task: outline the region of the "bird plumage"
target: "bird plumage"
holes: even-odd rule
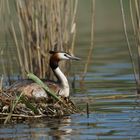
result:
[[[56,77],[58,81],[57,82],[53,81],[45,80],[43,81],[49,88],[51,90],[55,93],[63,97],[68,97],[69,95],[69,86],[68,81],[66,77],[62,72],[59,67],[59,62],[62,60],[79,60],[79,58],[71,55],[67,53],[63,52],[50,51],[50,53],[51,55],[49,64]],[[48,96],[45,90],[36,83],[35,83],[31,80],[21,80],[23,81],[18,81],[12,85],[9,89],[10,90],[14,92],[14,91],[23,92],[25,96],[27,96],[29,98],[33,98],[37,100],[45,98],[46,100],[48,97]]]

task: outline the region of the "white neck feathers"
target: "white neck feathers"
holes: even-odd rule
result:
[[[57,78],[60,84],[61,89],[59,93],[60,96],[68,97],[69,95],[69,86],[67,78],[65,76],[61,71],[59,67],[57,67],[57,68],[53,70],[55,75],[56,75]]]

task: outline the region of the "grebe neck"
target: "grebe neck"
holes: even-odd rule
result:
[[[68,81],[66,77],[62,72],[58,66],[55,70],[54,68],[53,71],[57,79],[61,89],[59,93],[59,95],[66,97],[70,96],[69,95],[69,86]]]
[[[60,62],[58,61],[65,60],[79,60],[80,58],[74,56],[64,52],[52,51],[50,51],[50,54],[52,54],[50,60],[50,66],[52,69],[54,73],[57,78],[59,83],[58,83],[60,87],[60,90],[59,95],[63,95],[61,96],[68,97],[69,95],[69,86],[68,81],[64,74],[63,74],[59,68],[58,63]]]
[[[68,86],[68,81],[66,77],[62,72],[59,67],[58,62],[59,64],[59,58],[58,60],[57,55],[55,55],[51,57],[50,60],[50,66],[54,73],[59,83],[63,86],[66,86],[64,85]]]

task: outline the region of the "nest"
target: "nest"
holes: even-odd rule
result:
[[[37,77],[33,74],[29,73],[31,74],[28,74],[28,78],[32,80],[42,87],[45,90],[48,95],[49,98],[45,100],[32,100],[26,96],[25,95],[23,92],[21,92],[10,90],[1,90],[0,93],[0,120],[5,123],[9,122],[11,120],[16,120],[28,118],[39,118],[44,117],[48,118],[57,117],[61,117],[67,115],[74,114],[72,113],[77,113],[77,109],[73,102],[69,98],[65,98],[59,97],[57,96],[48,89],[47,85],[46,85]]]
[[[14,92],[14,93],[8,90],[4,90],[0,91],[0,119],[1,123],[6,123],[10,121],[21,120],[36,118],[45,118],[43,117],[50,119],[48,118],[58,117],[58,118],[63,116],[72,114],[78,112],[76,107],[70,98],[65,98],[59,97],[59,100],[57,100],[51,96],[46,100],[39,101],[39,102],[35,100],[32,100],[28,98],[21,92]]]

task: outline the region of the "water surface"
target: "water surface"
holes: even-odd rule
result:
[[[103,1],[99,0],[97,3],[96,12],[97,12],[96,21],[95,46],[93,50],[93,53],[87,73],[84,81],[81,81],[81,76],[83,72],[87,57],[90,45],[90,7],[90,2],[88,1],[81,0],[81,4],[80,4],[77,18],[78,24],[76,43],[75,54],[83,59],[79,62],[72,62],[71,77],[68,78],[71,84],[74,74],[76,79],[75,88],[71,90],[72,98],[80,109],[81,113],[68,116],[59,119],[41,120],[36,120],[14,124],[0,125],[0,139],[7,140],[47,140],[45,139],[54,140],[60,139],[63,140],[85,140],[87,139],[92,140],[96,139],[111,140],[111,139],[128,140],[140,139],[140,103],[139,98],[136,91],[136,87],[131,63],[124,34],[123,32],[119,4],[119,0],[108,0],[102,4]],[[15,74],[17,72],[17,68],[13,66],[16,62],[15,49],[13,49],[13,45],[12,40],[8,39],[9,44],[7,45],[10,51],[13,56],[11,59],[13,59],[13,64],[11,64],[14,69]],[[88,118],[85,112],[87,102],[89,105],[90,113]],[[132,46],[134,45],[133,39],[130,33],[129,39]],[[1,38],[0,43],[1,46],[5,46],[5,43]],[[126,4],[126,10],[128,13],[128,1],[124,0]],[[0,62],[6,62],[6,59],[1,59]],[[129,20],[129,13],[126,14]],[[128,22],[130,28],[131,23]],[[2,66],[0,69],[2,72]]]

